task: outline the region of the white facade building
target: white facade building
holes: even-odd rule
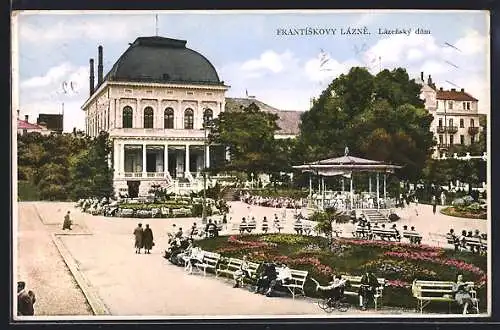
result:
[[[463,145],[469,145],[478,141],[480,129],[479,120],[481,115],[478,112],[478,100],[465,91],[463,88],[459,90],[455,89],[447,90],[435,86],[430,75],[425,83],[422,72],[421,77],[422,90],[421,88],[421,97],[425,102],[425,107],[434,117],[430,128],[434,135],[437,145],[432,157],[441,157],[446,150],[452,145],[460,144]]]
[[[206,139],[208,132],[203,128],[204,118],[210,119],[219,115],[225,109],[225,93],[229,87],[220,81],[214,66],[202,55],[186,47],[186,41],[159,37],[141,37],[136,39],[114,65],[107,75],[103,77],[102,46],[99,47],[98,74],[97,85],[94,89],[94,76],[93,59],[90,60],[90,96],[82,107],[86,116],[86,133],[94,138],[102,131],[108,132],[113,144],[113,154],[111,162],[114,170],[114,185],[116,194],[126,194],[130,197],[147,194],[154,184],[178,193],[185,193],[202,188],[201,172],[205,166],[209,167],[214,157],[224,157],[224,152],[214,146],[207,146]]]

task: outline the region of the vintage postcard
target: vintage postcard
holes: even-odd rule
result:
[[[490,24],[488,11],[404,11],[291,10],[271,11],[14,12],[12,18],[12,103],[14,188],[12,320],[58,320],[274,318],[444,318],[483,317],[491,315],[490,115]]]

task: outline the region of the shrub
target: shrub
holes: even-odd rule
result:
[[[391,222],[394,222],[400,219],[400,218],[397,214],[393,213],[389,214],[389,217],[388,217]]]

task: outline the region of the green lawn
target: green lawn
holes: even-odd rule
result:
[[[240,258],[246,254],[250,260],[257,262],[272,260],[284,262],[294,269],[308,270],[310,275],[324,283],[330,274],[343,274],[360,275],[366,270],[370,270],[378,277],[386,278],[388,282],[384,292],[383,305],[411,308],[416,307],[416,300],[411,293],[411,285],[414,279],[427,280],[440,280],[455,281],[458,274],[463,274],[465,280],[477,282],[481,309],[486,309],[486,273],[487,257],[422,245],[418,246],[401,243],[340,238],[335,239],[329,251],[326,238],[288,234],[261,234],[259,235],[235,235],[202,240],[197,243],[202,249],[221,253],[223,256]],[[307,296],[315,297],[316,293],[312,282],[307,280],[305,287]],[[449,305],[436,303],[428,307],[435,311],[447,311]]]

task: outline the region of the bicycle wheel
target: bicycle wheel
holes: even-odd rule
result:
[[[318,306],[323,310],[328,313],[331,313],[333,311],[333,307],[328,304],[328,301],[325,299],[318,301]]]
[[[336,308],[341,312],[345,312],[349,309],[350,305],[349,303],[342,302],[338,302]]]

